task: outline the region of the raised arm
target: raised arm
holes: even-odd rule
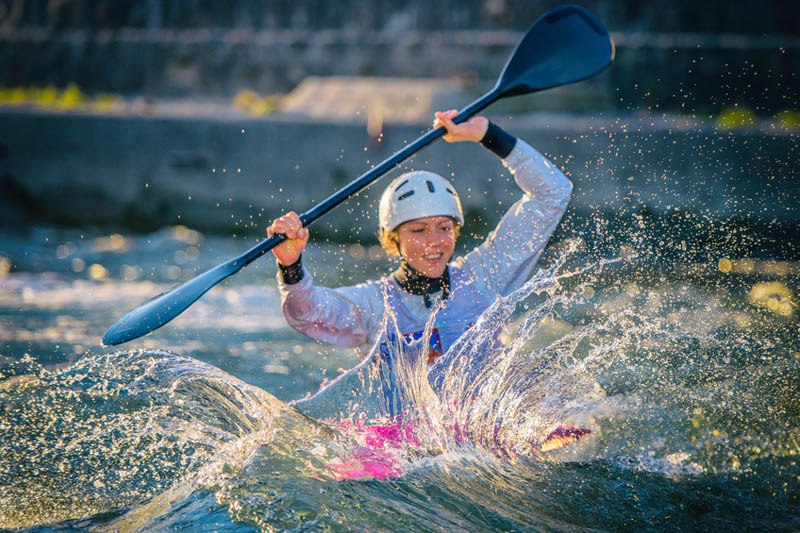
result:
[[[490,125],[482,143],[503,158],[503,163],[515,177],[515,181],[524,193],[521,199],[514,203],[483,243],[461,260],[481,284],[489,296],[506,295],[522,285],[530,277],[531,273],[567,207],[572,189],[572,183],[556,166],[536,150],[522,140],[516,139],[495,125]]]

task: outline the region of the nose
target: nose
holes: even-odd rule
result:
[[[433,248],[436,247],[444,247],[448,246],[451,239],[450,233],[444,232],[433,232],[426,241],[426,246]]]

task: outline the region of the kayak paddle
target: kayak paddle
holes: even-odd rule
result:
[[[614,59],[614,46],[606,29],[592,14],[580,7],[569,5],[555,8],[542,15],[529,29],[514,50],[493,88],[477,100],[460,110],[454,122],[461,123],[500,98],[530,93],[579,81],[597,74]],[[129,312],[115,323],[105,334],[102,340],[104,345],[116,345],[139,337],[164,325],[181,313],[210,289],[269,251],[285,239],[284,235],[276,235],[260,242],[244,253],[160,295]],[[307,226],[444,134],[446,130],[440,126],[430,130],[314,207],[300,215],[303,226]]]

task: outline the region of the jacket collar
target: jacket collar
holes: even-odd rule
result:
[[[418,272],[403,261],[398,269],[392,273],[392,277],[404,291],[414,295],[419,295],[423,296],[426,307],[431,308],[430,294],[442,291],[442,300],[445,300],[449,296],[450,288],[449,266],[446,267],[441,277],[435,278],[428,277]]]

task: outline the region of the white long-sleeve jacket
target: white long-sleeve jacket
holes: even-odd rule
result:
[[[572,191],[572,183],[556,166],[524,141],[518,139],[513,149],[503,161],[524,193],[511,207],[484,241],[469,253],[450,262],[451,292],[435,320],[432,350],[442,354],[463,333],[498,295],[507,295],[526,282],[566,208]],[[390,276],[357,285],[331,289],[314,285],[311,274],[305,269],[303,279],[292,285],[286,285],[278,274],[278,286],[282,299],[282,309],[289,326],[313,338],[337,345],[356,348],[363,357],[376,342],[381,332],[386,304],[393,308],[398,327],[404,336],[414,338],[424,329],[432,311],[424,305],[423,297],[404,292]],[[430,296],[432,301],[438,302],[442,292]]]

